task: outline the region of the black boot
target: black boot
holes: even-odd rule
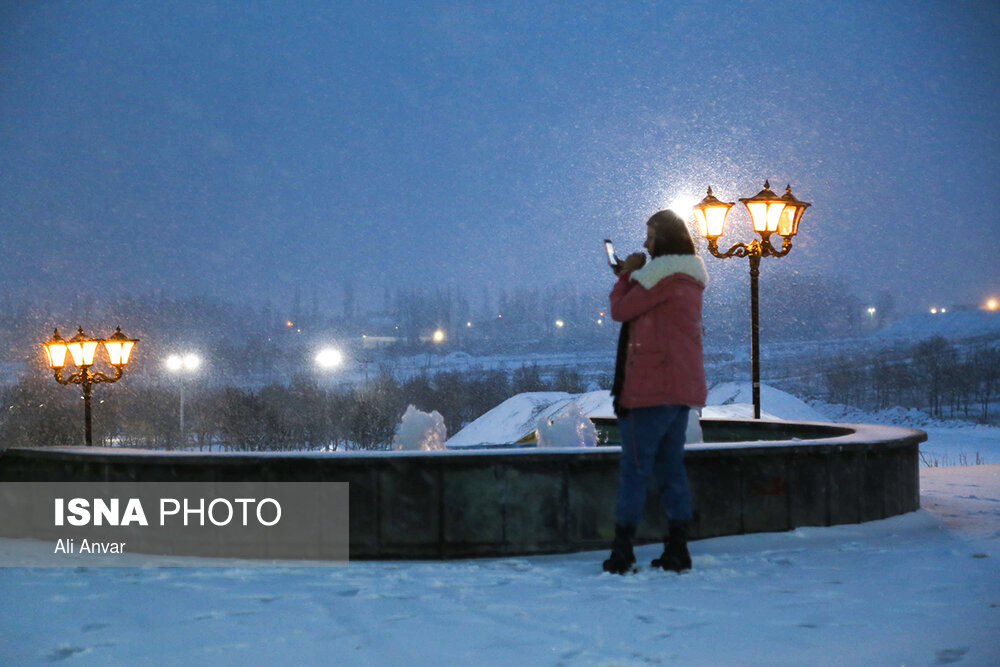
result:
[[[633,550],[632,542],[636,532],[636,526],[628,526],[616,525],[611,554],[603,563],[603,570],[615,574],[623,574],[631,570],[636,560]]]
[[[662,555],[650,563],[652,567],[679,573],[691,569],[692,563],[687,546],[689,527],[687,522],[671,522],[669,524],[669,533],[664,539],[664,551]]]

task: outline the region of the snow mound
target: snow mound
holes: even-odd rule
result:
[[[443,417],[439,412],[435,411],[428,413],[421,411],[409,404],[396,430],[392,443],[391,448],[398,451],[407,450],[420,450],[424,451],[445,449],[446,429]]]
[[[752,394],[752,385],[748,382],[727,382],[712,387],[708,394],[707,405],[703,412],[704,417],[749,419],[753,417]],[[828,421],[822,414],[795,396],[765,384],[761,384],[761,415],[762,419],[798,421]]]
[[[467,425],[446,442],[446,447],[455,449],[517,443],[539,430],[539,446],[580,446],[577,440],[575,444],[543,445],[544,437],[542,432],[556,416],[575,411],[586,418],[601,417],[614,418],[612,397],[608,391],[601,390],[580,394],[571,394],[563,392],[532,392],[519,394],[507,400]],[[712,388],[708,397],[708,405],[700,411],[702,417],[722,419],[751,419],[753,415],[751,385],[747,383],[724,383]],[[766,385],[761,385],[762,419],[801,421],[829,421],[822,414],[794,396]],[[687,443],[702,442],[697,410],[692,410],[687,433]],[[574,439],[566,435],[554,435],[557,439],[569,441]]]
[[[571,402],[557,413],[539,421],[537,427],[537,447],[550,448],[591,447],[596,446],[597,436],[596,428],[592,421],[584,415],[580,408],[575,402]]]
[[[507,400],[467,425],[446,442],[448,449],[488,445],[506,445],[517,442],[534,432],[539,425],[549,418],[566,410],[570,404],[574,404],[581,414],[587,417],[614,417],[611,397],[609,391],[602,390],[580,394],[572,394],[564,392],[531,392],[519,394]]]

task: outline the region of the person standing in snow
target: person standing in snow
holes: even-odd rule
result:
[[[652,259],[647,262],[643,253],[635,253],[611,266],[618,278],[610,295],[611,317],[622,324],[612,393],[622,441],[622,448],[615,514],[615,534],[610,557],[602,563],[605,571],[621,574],[630,570],[634,564],[633,541],[645,504],[647,479],[652,472],[660,485],[662,506],[667,518],[668,532],[664,539],[664,552],[651,566],[679,572],[692,567],[687,543],[692,515],[691,495],[683,459],[689,411],[692,406],[703,406],[707,395],[702,348],[702,297],[708,278],[704,263],[695,253],[694,243],[682,218],[667,210],[654,214],[647,222],[647,237],[644,246]]]

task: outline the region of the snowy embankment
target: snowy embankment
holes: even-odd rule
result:
[[[761,388],[762,418],[776,420],[885,424],[918,428],[928,432],[928,441],[920,445],[922,466],[1000,463],[1000,428],[955,420],[937,420],[916,409],[894,408],[877,412],[867,412],[848,406],[830,404],[817,401],[808,403],[790,394],[765,384]],[[536,428],[540,422],[575,402],[587,416],[612,416],[611,399],[607,391],[580,393],[544,392],[521,394],[510,399],[467,426],[448,440],[448,447],[459,448],[486,443],[514,443]],[[711,387],[702,417],[718,419],[750,419],[753,414],[751,384],[729,382]]]
[[[0,569],[0,664],[34,664],[65,660],[70,664],[333,664],[635,664],[676,661],[682,664],[944,664],[996,665],[1000,659],[1000,465],[922,469],[922,511],[865,524],[709,539],[693,543],[694,570],[681,576],[648,569],[622,577],[599,572],[604,551],[557,556],[429,562],[353,562],[346,568],[244,567],[197,567]],[[5,556],[32,564],[42,543],[0,539]],[[658,545],[636,549],[642,565],[660,553]],[[164,558],[163,563],[197,565],[206,561]]]

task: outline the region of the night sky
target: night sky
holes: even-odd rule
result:
[[[638,2],[604,3],[200,2],[4,2],[0,7],[0,285],[11,298],[33,300],[137,294],[208,295],[244,302],[289,300],[298,291],[336,309],[346,284],[379,299],[387,287],[458,286],[477,294],[521,286],[575,285],[604,292],[611,286],[600,239],[613,237],[621,254],[641,248],[646,217],[682,197],[698,200],[709,184],[726,201],[755,194],[767,177],[779,195],[790,182],[798,198],[811,202],[791,256],[764,262],[761,286],[789,271],[839,278],[866,301],[889,289],[903,312],[941,304],[977,304],[1000,293],[998,183],[1000,179],[1000,4],[993,2]],[[746,285],[747,260],[717,260],[704,254],[715,286]],[[722,244],[750,238],[748,216],[737,205]]]

